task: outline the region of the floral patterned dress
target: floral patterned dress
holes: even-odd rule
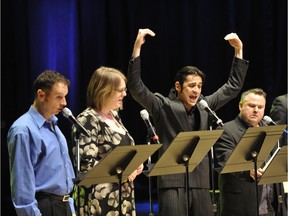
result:
[[[135,145],[134,141],[122,123],[116,111],[111,112],[118,122],[125,129],[125,134],[122,134],[113,130],[107,125],[99,114],[93,108],[88,108],[78,115],[77,120],[91,133],[90,137],[83,136],[79,138],[80,171],[84,173],[92,169],[109,151],[118,146],[131,145]],[[122,206],[121,205],[122,214],[119,214],[119,196],[118,198],[119,190],[118,183],[104,183],[87,186],[76,186],[73,195],[76,208],[76,211],[80,211],[81,216],[99,215],[104,216],[118,216],[122,215],[129,216],[136,216],[134,190],[134,184],[128,180],[122,183],[122,196],[121,200]],[[75,127],[72,134],[74,138],[76,134]],[[77,198],[79,188],[80,199]],[[75,155],[75,146],[72,153]],[[80,206],[78,208],[78,202],[80,202]]]

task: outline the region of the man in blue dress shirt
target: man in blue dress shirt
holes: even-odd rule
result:
[[[75,176],[68,149],[67,142],[63,134],[60,130],[57,124],[58,119],[55,115],[62,111],[66,104],[66,97],[70,83],[68,79],[56,71],[46,70],[38,76],[34,83],[34,92],[35,96],[34,101],[29,110],[15,121],[9,130],[7,138],[9,156],[11,195],[12,201],[18,216],[61,216],[69,216],[75,213],[73,203],[73,199],[68,195],[72,192],[73,186],[73,179]]]

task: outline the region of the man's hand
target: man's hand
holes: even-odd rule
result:
[[[242,42],[236,33],[232,33],[228,34],[223,38],[228,41],[233,48],[234,46],[235,52],[235,57],[240,58],[242,59],[243,57],[243,44]]]
[[[140,55],[141,47],[145,42],[145,36],[148,35],[152,36],[153,38],[155,35],[155,33],[151,30],[147,28],[145,29],[139,29],[138,32],[137,37],[135,41],[132,55],[132,58],[135,58],[139,56]]]
[[[259,179],[263,174],[263,169],[262,168],[258,168],[257,171],[257,179]],[[253,168],[251,171],[250,169],[250,177],[251,177],[255,180],[256,179],[255,176],[255,172]]]

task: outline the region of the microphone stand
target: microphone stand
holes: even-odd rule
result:
[[[78,129],[75,134],[75,138],[76,148],[75,154],[76,170],[76,179],[74,179],[74,183],[78,184],[80,177],[80,161],[79,144],[80,132],[78,132]],[[77,184],[77,212],[78,214],[76,215],[80,215],[80,188]]]
[[[153,210],[152,195],[152,185],[151,178],[152,177],[148,176],[148,180],[149,192],[149,210],[150,208],[149,216],[154,216]],[[152,167],[151,164],[152,166],[151,161],[151,156],[149,156],[147,164],[148,170],[149,171],[150,171]],[[150,134],[148,130],[147,137],[147,144],[150,145]]]
[[[210,150],[211,158],[210,168],[211,172],[211,177],[212,193],[212,209],[214,213],[215,216],[217,215],[217,204],[215,202],[215,187],[214,178],[215,174],[214,157],[214,152],[213,145]],[[210,113],[209,112],[208,118],[209,126],[209,130],[212,131],[213,129],[213,115],[212,117]]]

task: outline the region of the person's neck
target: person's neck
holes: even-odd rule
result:
[[[103,109],[100,111],[98,111],[99,115],[101,116],[103,120],[107,122],[109,124],[110,121],[110,127],[113,127],[114,124],[117,128],[121,128],[121,126],[117,120],[115,118],[111,112],[111,110],[107,112],[103,111]],[[115,128],[114,128],[114,129],[118,130]]]
[[[112,111],[104,111],[102,110],[98,112],[103,118],[108,119],[113,119],[114,118],[111,112]]]
[[[32,105],[34,109],[48,121],[52,120],[51,119],[51,115],[48,115],[46,112],[45,114],[44,108],[40,105],[42,104],[40,104],[36,101],[34,101],[33,105]]]

